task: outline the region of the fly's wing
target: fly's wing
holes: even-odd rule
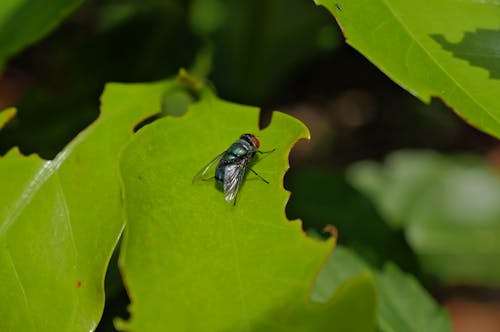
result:
[[[203,179],[203,178],[208,171],[210,169],[220,161],[226,151],[224,151],[216,157],[211,161],[204,167],[194,176],[192,181],[193,183]]]
[[[237,196],[238,192],[243,181],[244,176],[248,162],[248,159],[244,159],[237,163],[233,164],[226,167],[223,187],[225,196],[225,200],[228,202],[235,200]]]

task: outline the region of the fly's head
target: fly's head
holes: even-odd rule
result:
[[[257,149],[260,147],[260,143],[256,136],[252,134],[248,134],[248,133],[240,136],[240,139],[243,139],[256,149]]]

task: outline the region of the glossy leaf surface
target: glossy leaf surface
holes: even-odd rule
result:
[[[374,306],[373,287],[370,278],[359,278],[327,304],[312,304],[309,300],[309,293],[315,277],[332,248],[333,240],[324,242],[308,238],[301,229],[301,221],[287,221],[283,210],[290,194],[282,188],[282,180],[288,165],[288,152],[298,139],[309,136],[308,131],[302,123],[282,113],[275,112],[270,126],[262,131],[258,129],[258,109],[222,101],[208,93],[181,118],[167,117],[143,128],[122,154],[121,171],[124,182],[128,224],[120,258],[121,269],[132,301],[130,321],[119,324],[122,329],[133,331],[171,330],[176,331],[315,331],[333,330],[368,331],[373,325]],[[223,194],[215,188],[213,180],[192,183],[193,176],[217,155],[226,149],[243,133],[255,133],[259,138],[262,150],[277,149],[272,153],[260,156],[252,168],[271,183],[266,184],[250,172],[247,176],[235,205],[225,202]],[[354,309],[363,319],[352,320],[347,313]]]
[[[134,96],[127,90],[128,101],[124,103],[124,92],[120,85],[114,84],[108,86],[103,96],[102,113],[98,120],[78,135],[54,160],[46,161],[35,155],[23,156],[15,148],[0,160],[0,182],[2,186],[0,193],[0,289],[0,318],[2,331],[87,331],[95,329],[101,315],[104,302],[103,279],[109,259],[124,225],[118,173],[118,153],[132,135],[134,125],[144,117],[160,110],[159,97],[168,83],[149,84],[147,90],[141,90],[141,85],[137,85]]]
[[[497,94],[500,90],[498,46],[500,42],[500,7],[496,1],[477,1],[439,0],[430,2],[406,0],[364,0],[358,1],[316,0],[317,4],[324,5],[335,17],[342,29],[348,43],[364,55],[392,79],[411,93],[427,103],[433,97],[438,97],[451,107],[466,121],[494,136],[500,137],[500,101]]]

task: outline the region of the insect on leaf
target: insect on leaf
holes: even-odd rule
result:
[[[283,113],[275,112],[270,126],[261,131],[258,127],[258,109],[227,102],[207,94],[181,118],[166,117],[142,129],[123,151],[121,165],[128,224],[120,256],[120,265],[132,302],[130,307],[131,319],[121,323],[120,328],[129,331],[249,331],[254,330],[277,331],[321,331],[340,320],[339,314],[359,304],[361,318],[350,322],[351,331],[367,331],[373,322],[374,296],[372,283],[367,279],[360,280],[335,301],[319,305],[312,304],[308,299],[313,280],[333,247],[333,240],[324,242],[307,237],[301,228],[301,222],[286,220],[284,210],[289,194],[282,186],[284,174],[288,167],[288,153],[297,140],[309,135],[307,128],[297,120]],[[227,148],[243,133],[253,133],[259,138],[262,150],[277,149],[261,159],[252,167],[270,183],[268,185],[249,171],[239,192],[237,205],[227,204],[223,193],[217,190],[212,182],[200,181],[193,185],[193,176],[209,161]],[[355,299],[362,299],[362,305]]]

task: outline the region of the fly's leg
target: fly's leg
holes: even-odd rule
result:
[[[275,148],[269,151],[264,151],[256,150],[257,153],[261,154],[265,154],[274,152],[276,150]]]
[[[268,154],[273,152],[277,149],[274,148],[274,149],[267,151],[255,150],[257,151],[254,151],[260,155]],[[261,159],[267,158],[265,157]]]
[[[259,174],[249,167],[246,168],[249,170],[257,176],[263,181],[267,184],[269,184],[269,181],[268,181],[261,176]]]
[[[259,174],[249,167],[246,168],[249,170],[257,176],[263,181],[267,184],[269,184],[269,181],[268,181],[261,176]],[[256,152],[262,155],[265,154],[271,153],[275,151],[276,150],[275,148],[273,149],[268,151],[264,151],[256,150]]]

